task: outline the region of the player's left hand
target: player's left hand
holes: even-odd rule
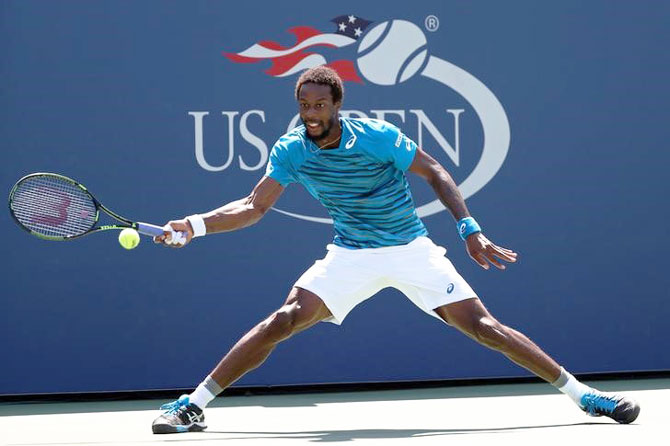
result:
[[[482,267],[487,270],[490,269],[489,262],[499,269],[503,270],[507,267],[499,262],[499,259],[507,262],[514,263],[517,259],[517,254],[511,250],[497,246],[486,238],[481,232],[472,234],[466,238],[466,248],[470,257]]]

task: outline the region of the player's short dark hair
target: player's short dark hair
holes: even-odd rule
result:
[[[296,84],[295,91],[296,99],[299,99],[300,88],[306,83],[312,83],[324,85],[330,85],[333,103],[340,102],[343,98],[344,87],[341,79],[336,71],[326,66],[318,66],[304,71],[298,79]]]

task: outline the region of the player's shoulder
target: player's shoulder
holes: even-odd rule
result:
[[[294,147],[298,147],[302,148],[305,144],[305,128],[303,124],[287,132],[278,138],[272,149],[274,152],[281,153],[288,153]]]
[[[345,122],[349,129],[349,131],[358,142],[357,147],[364,149],[372,150],[376,152],[385,148],[389,149],[394,144],[397,148],[398,140],[402,137],[402,133],[398,127],[384,120],[368,118],[347,118]]]
[[[277,143],[282,145],[287,146],[294,144],[302,144],[304,140],[305,136],[305,125],[300,125],[285,133],[278,139]]]
[[[399,130],[395,125],[383,120],[371,118],[342,118],[344,122],[348,124],[352,130],[354,130],[360,133],[379,133],[398,132]]]

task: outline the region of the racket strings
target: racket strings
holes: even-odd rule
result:
[[[35,232],[48,237],[69,237],[82,234],[91,229],[97,220],[97,208],[89,195],[79,187],[61,178],[48,176],[37,176],[29,178],[18,185],[13,194],[11,208],[18,221],[28,229]]]

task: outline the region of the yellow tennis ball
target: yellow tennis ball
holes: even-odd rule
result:
[[[120,232],[118,238],[120,245],[124,248],[128,250],[133,249],[140,243],[140,237],[138,233],[135,229],[130,228],[126,228]]]

